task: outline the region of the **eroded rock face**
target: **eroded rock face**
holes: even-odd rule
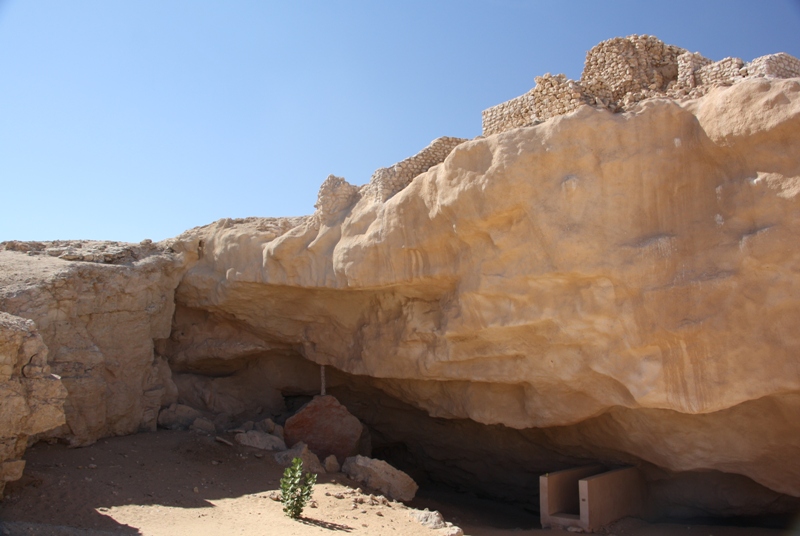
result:
[[[59,378],[51,373],[47,360],[48,350],[32,321],[0,312],[0,499],[6,483],[21,478],[25,463],[22,459],[29,437],[49,431],[65,423],[63,407],[67,393]]]
[[[184,235],[183,246],[189,252],[202,239],[204,256],[183,278],[176,297],[187,307],[234,317],[260,340],[289,345],[309,360],[373,379],[378,388],[435,416],[546,431],[554,443],[602,458],[607,451],[622,452],[671,471],[714,470],[744,475],[775,491],[800,497],[799,431],[794,398],[800,395],[799,342],[793,327],[800,319],[797,236],[800,226],[797,191],[800,180],[800,80],[748,80],[715,89],[697,101],[649,100],[621,115],[586,106],[542,124],[467,142],[386,202],[362,197],[339,222],[301,224],[276,238],[238,234],[230,227]]]
[[[0,310],[35,321],[42,338],[49,349],[48,363],[54,373],[60,377],[69,394],[64,405],[67,427],[53,433],[57,436],[68,438],[73,445],[88,444],[103,436],[128,434],[141,430],[155,430],[159,407],[174,401],[176,393],[166,361],[154,354],[154,340],[169,337],[174,309],[174,290],[184,267],[185,258],[151,244],[124,248],[117,244],[107,247],[93,243],[78,247],[78,241],[68,246],[37,248],[35,244],[25,252],[19,242],[0,252]],[[74,252],[81,255],[77,261],[72,259]]]

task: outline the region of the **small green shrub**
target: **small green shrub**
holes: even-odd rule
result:
[[[311,497],[313,487],[316,483],[318,475],[309,473],[302,475],[303,464],[302,460],[297,457],[293,459],[291,466],[287,467],[280,482],[281,498],[284,513],[292,519],[298,519],[301,515],[304,507]]]

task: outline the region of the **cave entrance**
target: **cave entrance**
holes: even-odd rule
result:
[[[384,460],[409,474],[420,486],[418,506],[450,511],[458,518],[471,512],[508,512],[475,524],[509,528],[532,528],[538,526],[540,507],[539,479],[541,475],[600,462],[615,465],[636,463],[645,473],[649,488],[647,519],[667,521],[696,518],[711,512],[727,515],[785,513],[800,504],[796,498],[781,496],[740,475],[706,471],[702,473],[670,473],[622,453],[607,451],[601,461],[596,456],[596,449],[580,443],[567,447],[554,443],[546,429],[517,430],[500,425],[484,425],[471,420],[432,417],[424,410],[392,397],[380,388],[382,380],[348,374],[327,366],[327,392],[335,397],[369,429],[373,456]],[[290,348],[279,348],[223,360],[219,357],[188,363],[167,355],[180,402],[218,416],[213,423],[219,427],[229,417],[238,422],[269,417],[280,423],[321,391],[320,367]],[[566,505],[551,511],[549,515],[580,516],[578,491],[574,488]],[[502,517],[518,520],[513,527],[502,524]],[[743,511],[741,497],[745,497],[753,507]],[[726,489],[726,495],[717,499],[717,489]]]

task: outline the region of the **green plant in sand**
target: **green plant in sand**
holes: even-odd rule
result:
[[[293,459],[291,466],[287,467],[280,482],[281,498],[284,513],[292,519],[297,519],[301,516],[303,509],[311,497],[313,487],[316,483],[317,475],[309,473],[302,474],[303,464],[302,460],[297,457]]]

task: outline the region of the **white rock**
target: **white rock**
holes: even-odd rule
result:
[[[237,434],[235,437],[235,441],[240,444],[264,450],[275,451],[281,451],[286,450],[286,446],[283,440],[276,436],[255,430],[251,430],[244,433]]]
[[[413,499],[418,488],[417,484],[405,473],[393,467],[386,462],[358,455],[345,460],[342,471],[351,478],[360,482],[371,488],[378,490],[391,499],[402,501],[409,501]]]
[[[409,516],[425,526],[434,529],[439,529],[447,527],[444,519],[440,512],[436,511],[429,511],[427,508],[423,510],[419,510],[413,509],[409,511]]]

